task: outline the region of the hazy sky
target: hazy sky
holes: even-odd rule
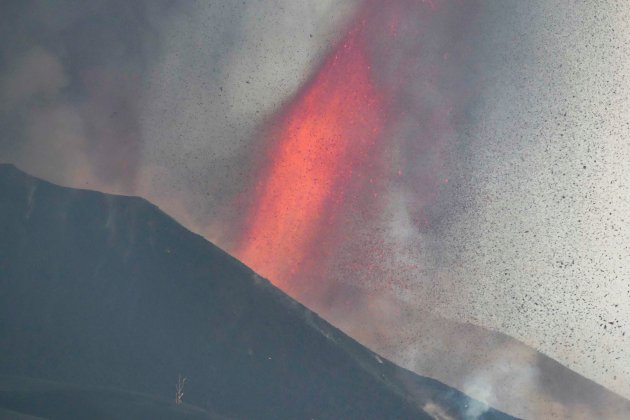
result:
[[[459,285],[457,297],[439,309],[452,317],[471,320],[507,333],[537,347],[571,367],[629,396],[630,392],[630,252],[630,95],[629,74],[630,9],[625,2],[502,2],[497,15],[482,16],[480,24],[492,25],[493,17],[501,20],[484,37],[485,74],[492,87],[480,96],[466,140],[456,154],[456,179],[451,193],[457,203],[440,232],[438,252],[446,276]],[[444,208],[451,208],[453,201],[445,196]]]
[[[378,231],[385,249],[380,272],[396,278],[391,292],[420,310],[500,331],[517,338],[613,390],[630,398],[630,80],[630,8],[625,1],[487,1],[463,2],[397,0],[394,4],[410,11],[400,31],[409,37],[398,50],[373,52],[374,72],[385,80],[406,62],[404,100],[398,98],[396,110],[408,116],[392,127],[390,156],[402,169],[402,179],[385,179],[384,209],[371,230]],[[335,43],[343,38],[360,2],[265,0],[255,2],[92,1],[86,2],[4,2],[0,16],[0,161],[16,163],[27,171],[62,184],[145,196],[190,228],[229,249],[240,212],[234,201],[253,181],[252,167],[261,157],[260,134],[269,118],[294,96]],[[347,269],[339,258],[339,279],[360,288],[376,288],[380,279]],[[415,341],[401,342],[398,361],[412,367],[419,364],[407,357]],[[425,115],[433,109],[448,110],[447,124],[437,125]],[[365,309],[367,323],[377,316],[379,308]],[[357,227],[357,238],[366,233]]]

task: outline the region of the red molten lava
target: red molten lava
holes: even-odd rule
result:
[[[364,23],[359,22],[330,54],[310,81],[290,104],[281,113],[266,156],[268,164],[260,174],[255,200],[246,228],[235,251],[237,257],[285,291],[296,296],[315,286],[299,283],[295,275],[318,268],[308,265],[317,264],[312,257],[314,250],[324,245],[322,233],[337,229],[335,215],[346,199],[351,198],[357,186],[364,182],[362,168],[373,156],[376,144],[385,124],[383,96],[372,80],[370,64],[367,55]]]

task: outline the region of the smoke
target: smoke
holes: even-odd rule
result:
[[[449,159],[449,180],[434,207],[435,214],[442,215],[442,221],[424,232],[431,244],[427,249],[433,269],[452,286],[438,289],[448,304],[440,305],[437,312],[452,319],[474,323],[512,335],[618,392],[628,395],[628,335],[622,319],[629,313],[628,287],[619,280],[628,277],[627,223],[623,222],[628,211],[626,172],[621,169],[630,154],[627,145],[627,106],[630,95],[620,75],[627,71],[627,38],[630,28],[623,20],[628,11],[617,1],[602,4],[582,3],[570,10],[560,4],[507,2],[485,4],[478,23],[486,29],[481,35],[476,53],[481,86],[467,123],[458,125],[459,138]],[[419,282],[412,288],[420,296],[435,295]]]
[[[491,364],[488,366],[481,365],[476,367],[475,371],[471,376],[464,378],[462,391],[470,395],[474,395],[482,402],[486,404],[486,407],[502,403],[497,399],[497,388],[502,387],[507,387],[510,389],[517,389],[524,395],[530,394],[537,386],[537,378],[538,372],[532,360],[518,360],[523,363],[514,364],[515,358],[513,353],[505,354],[507,349],[500,347],[493,351]],[[477,418],[483,413],[481,406],[477,407],[471,405],[467,414],[473,418]],[[530,353],[530,357],[535,355]]]
[[[509,406],[495,405],[521,417],[546,418],[551,414],[575,416],[581,410],[596,417],[617,418],[628,409],[613,396],[605,403],[600,389],[576,390],[572,384],[586,380],[574,377],[550,385],[549,375],[541,382],[536,360],[493,340],[493,346],[483,347],[489,360],[468,353],[479,342],[493,335],[488,331],[475,333],[445,327],[444,317],[506,333],[561,361],[565,365],[627,396],[627,324],[622,320],[630,313],[626,280],[630,264],[626,250],[630,232],[624,214],[628,213],[627,172],[622,169],[629,156],[627,106],[630,95],[623,75],[627,73],[627,10],[620,1],[595,5],[587,2],[569,11],[560,3],[482,2],[459,22],[456,13],[446,8],[451,24],[423,25],[428,34],[438,33],[436,43],[427,42],[433,54],[421,57],[424,65],[442,77],[427,77],[427,72],[415,72],[417,85],[405,86],[418,100],[405,103],[421,111],[418,120],[423,122],[408,131],[411,145],[395,142],[408,166],[402,166],[400,181],[395,176],[387,189],[387,205],[381,215],[382,239],[377,248],[385,251],[368,255],[381,258],[374,273],[370,257],[365,270],[343,270],[342,282],[367,281],[371,295],[363,301],[385,300],[372,314],[357,314],[356,319],[370,319],[370,326],[381,333],[363,333],[364,325],[344,328],[399,363],[463,389],[462,373],[477,365],[492,373],[469,373],[469,388],[473,397],[513,389],[520,401],[512,400]],[[452,68],[438,60],[439,45],[459,46],[447,56],[458,61]],[[451,374],[442,361],[447,351],[466,362]],[[424,119],[433,110],[450,110],[442,124],[432,125]],[[513,381],[502,383],[503,362],[513,359]],[[360,309],[340,308],[339,320]],[[412,305],[415,317],[400,308],[401,301]],[[517,378],[529,378],[526,393]],[[507,391],[494,401],[507,401],[512,398]],[[557,390],[570,390],[579,399]],[[390,300],[385,292],[391,291],[397,297]],[[355,232],[366,233],[363,223]]]
[[[1,143],[8,152],[27,159],[43,172],[52,172],[58,167],[68,168],[70,161],[77,157],[81,160],[85,160],[82,151],[84,144],[81,119],[76,110],[64,103],[59,103],[59,96],[69,83],[67,74],[56,56],[41,47],[34,47],[15,59],[3,78],[0,99],[0,109],[6,118],[4,128],[15,131],[22,130],[22,135],[30,140],[22,144],[8,141],[10,134],[6,132]],[[22,127],[17,127],[18,122]]]
[[[42,2],[8,2],[3,4],[1,54],[3,63],[0,81],[3,87],[0,105],[2,112],[0,150],[3,161],[13,161],[39,175],[59,182],[76,186],[104,187],[124,191],[133,191],[140,157],[140,135],[137,119],[140,107],[141,75],[147,68],[154,45],[150,38],[151,24],[142,20],[150,18],[151,10],[140,3],[112,2],[93,2],[86,4],[61,3],[54,5]]]
[[[250,175],[245,169],[256,157],[251,155],[255,132],[280,103],[299,86],[311,66],[336,36],[333,29],[352,9],[352,2],[333,9],[333,2],[314,2],[300,5],[287,1],[223,4],[219,2],[176,4],[167,0],[134,2],[93,0],[88,2],[60,2],[53,4],[34,1],[3,2],[0,81],[3,90],[0,96],[0,160],[17,164],[30,172],[65,185],[147,196],[188,225],[213,237],[220,236],[215,222],[221,206],[228,207],[229,197],[237,193]]]
[[[286,0],[270,0],[261,2],[224,4],[213,3],[187,8],[174,15],[162,29],[164,50],[149,74],[146,108],[141,120],[144,142],[144,160],[158,176],[146,176],[148,196],[158,199],[164,195],[185,191],[190,192],[176,202],[185,203],[185,209],[176,209],[169,203],[166,207],[170,212],[175,211],[179,219],[188,219],[191,227],[225,247],[233,241],[244,214],[242,200],[245,186],[255,181],[252,169],[261,158],[260,131],[270,117],[300,85],[328,47],[338,36],[335,29],[352,10],[352,1],[338,8],[332,1],[298,3]]]

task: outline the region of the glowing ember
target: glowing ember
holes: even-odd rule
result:
[[[283,289],[295,295],[301,292],[291,280],[297,273],[304,270],[311,259],[307,258],[311,249],[316,246],[320,233],[332,224],[336,208],[341,205],[346,195],[351,194],[351,186],[360,175],[361,164],[369,159],[385,122],[380,109],[384,101],[372,81],[363,38],[364,24],[360,23],[329,56],[311,81],[285,111],[280,119],[278,132],[268,153],[269,166],[261,177],[256,204],[248,226],[235,253],[240,259]]]

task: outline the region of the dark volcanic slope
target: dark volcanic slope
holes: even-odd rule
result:
[[[8,377],[0,375],[0,419],[82,419],[100,420],[125,419],[180,420],[228,420],[187,404],[176,405],[174,401],[161,399],[143,394],[104,388],[96,388],[23,378]]]
[[[217,413],[239,418],[392,419],[427,418],[428,413],[464,418],[468,412],[480,412],[478,403],[435,381],[415,375],[381,359],[291,299],[224,252],[185,229],[145,200],[59,187],[31,177],[8,165],[0,165],[0,374],[35,377],[89,386],[107,386],[172,398],[178,373],[189,377],[184,401]],[[485,418],[506,418],[492,409],[484,411]]]

